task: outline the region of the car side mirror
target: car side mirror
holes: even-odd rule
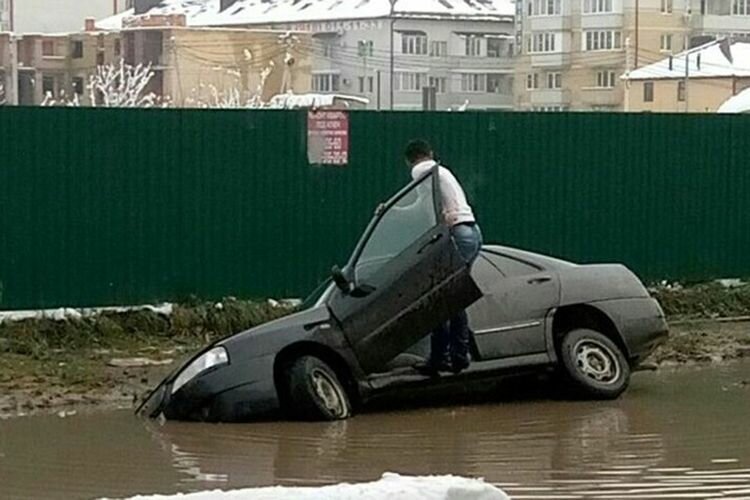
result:
[[[346,277],[341,269],[337,266],[333,266],[331,272],[331,276],[334,282],[338,288],[342,291],[346,293],[350,292],[352,288],[351,283]]]

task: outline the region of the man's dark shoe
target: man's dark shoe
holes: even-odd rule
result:
[[[463,356],[452,357],[452,363],[451,370],[454,374],[458,374],[469,367],[471,362],[470,356],[463,357]]]
[[[446,362],[437,364],[430,362],[419,362],[412,367],[421,374],[432,377],[438,377],[441,372],[449,372],[453,371],[453,367]]]

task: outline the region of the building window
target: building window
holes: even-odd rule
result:
[[[82,41],[72,41],[71,44],[71,57],[75,59],[83,58],[84,54],[84,47]]]
[[[608,13],[613,12],[613,0],[583,0],[583,11],[585,14]]]
[[[671,34],[662,34],[661,36],[660,47],[662,52],[671,52],[672,50],[672,45],[673,35]]]
[[[543,53],[556,52],[557,47],[556,38],[556,34],[553,32],[537,32],[532,34],[529,40],[529,52],[534,53]]]
[[[584,41],[586,51],[617,50],[622,48],[622,35],[621,31],[600,30],[594,31],[586,31]]]
[[[336,73],[323,73],[319,74],[314,74],[312,78],[312,87],[315,92],[336,92],[340,90],[340,76]]]
[[[394,75],[395,87],[395,91],[414,92],[421,91],[424,86],[426,81],[426,77],[424,74],[415,72],[399,72]]]
[[[673,0],[661,0],[661,12],[664,14],[671,14],[673,11]]]
[[[74,77],[72,80],[72,85],[74,94],[79,96],[83,95],[84,91],[84,78],[82,77]]]
[[[596,87],[601,88],[614,88],[616,84],[615,75],[615,71],[598,71],[597,76]]]
[[[529,0],[529,15],[540,16],[544,16],[561,15],[561,0]]]
[[[406,32],[402,34],[402,54],[419,55],[427,55],[428,51],[428,42],[427,35],[422,32]]]
[[[486,92],[487,74],[475,74],[461,74],[461,92],[473,93]]]
[[[429,86],[436,89],[436,92],[441,94],[446,92],[447,84],[447,79],[444,77],[429,77]]]
[[[444,57],[448,55],[448,51],[447,49],[448,45],[446,41],[430,41],[430,56],[435,57]]]
[[[359,93],[374,93],[374,77],[370,76],[366,77],[360,76],[359,79]]]
[[[547,73],[547,88],[552,89],[562,89],[562,74],[558,72]]]
[[[489,37],[491,38],[487,38],[487,57],[496,58],[500,58],[506,55],[510,56],[512,55],[508,45],[505,39],[493,37]]]
[[[96,57],[97,61],[97,65],[100,66],[104,65],[105,61],[105,56],[103,52],[98,52]]]
[[[539,76],[536,72],[532,74],[528,74],[526,80],[526,89],[529,90],[534,90],[539,88]]]
[[[686,89],[685,82],[686,81],[682,80],[678,81],[677,90],[677,100],[680,102],[684,102],[686,99]]]
[[[372,57],[374,54],[374,42],[369,40],[360,40],[358,43],[358,57]]]
[[[55,46],[55,42],[51,40],[44,40],[42,43],[42,55],[45,57],[54,57],[56,54]]]
[[[114,54],[115,56],[119,56],[121,53],[121,40],[119,39],[115,39],[114,42]]]
[[[331,41],[324,41],[323,43],[322,41],[323,51],[323,57],[329,59],[334,57],[334,50],[335,44]]]
[[[482,37],[473,35],[465,36],[465,56],[477,57],[482,55]]]
[[[512,95],[513,80],[509,75],[499,74],[487,74],[487,93],[494,94]]]
[[[44,96],[55,96],[56,80],[54,76],[48,75],[43,75],[42,82],[42,91]]]
[[[735,15],[750,15],[750,0],[733,0],[733,4],[732,13]]]
[[[532,107],[532,111],[537,112],[562,112],[566,111],[566,107],[561,105],[547,105],[545,106],[538,106]]]
[[[654,83],[652,82],[644,82],[643,87],[644,93],[643,98],[644,102],[653,102],[654,100]]]

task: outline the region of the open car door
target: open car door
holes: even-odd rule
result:
[[[381,372],[388,362],[427,335],[436,327],[479,299],[483,295],[472,278],[469,267],[460,254],[450,235],[450,228],[442,221],[442,208],[438,185],[438,171],[437,167],[427,175],[413,182],[388,201],[369,225],[343,272],[349,284],[336,289],[329,299],[329,308],[339,322],[365,373]]]

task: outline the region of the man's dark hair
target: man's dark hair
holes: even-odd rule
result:
[[[432,147],[426,140],[417,139],[409,142],[406,147],[404,154],[407,161],[411,164],[413,164],[420,160],[431,157],[433,153]]]

